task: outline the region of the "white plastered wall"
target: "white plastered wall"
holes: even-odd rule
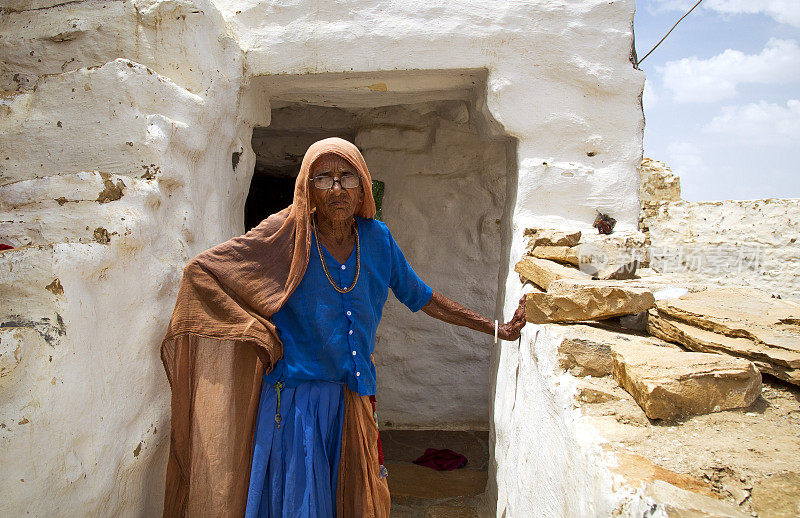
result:
[[[168,391],[158,356],[158,343],[171,310],[182,265],[194,254],[241,231],[243,207],[254,157],[249,141],[253,125],[268,125],[267,93],[254,78],[284,74],[385,72],[386,80],[353,85],[356,91],[378,96],[408,88],[389,71],[486,70],[486,106],[505,134],[516,139],[517,178],[507,194],[499,297],[503,316],[510,316],[521,291],[512,266],[523,250],[522,230],[532,225],[590,229],[596,208],[613,215],[620,230],[636,227],[643,123],[640,100],[644,75],[631,66],[633,0],[589,0],[513,2],[454,1],[445,3],[301,2],[166,0],[51,2],[44,0],[6,0],[0,26],[0,78],[3,140],[0,146],[3,236],[20,249],[2,253],[3,336],[0,387],[2,490],[0,509],[4,514],[60,515],[77,513],[129,516],[159,513],[168,427]],[[547,509],[562,516],[574,509],[604,509],[613,499],[608,486],[593,492],[598,476],[590,438],[572,433],[569,412],[559,404],[563,388],[535,382],[518,391],[517,369],[539,372],[522,364],[511,343],[493,349],[489,394],[493,401],[489,501],[497,500],[497,515],[516,516],[524,509]],[[531,430],[539,430],[554,442],[567,437],[570,449],[531,447]],[[109,173],[112,188],[123,181],[122,198],[102,198],[108,186],[100,172]],[[238,168],[231,170],[232,152],[242,152]],[[536,471],[539,462],[554,466],[553,471]],[[533,345],[530,326],[522,342]],[[553,347],[545,347],[541,359],[553,354]]]

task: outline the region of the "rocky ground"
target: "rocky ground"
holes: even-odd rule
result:
[[[579,384],[575,403],[607,442],[608,449],[616,453],[620,464],[616,471],[633,484],[661,480],[693,493],[720,499],[753,516],[798,516],[800,512],[800,389],[774,379],[765,379],[761,395],[750,407],[688,417],[671,421],[650,420],[632,397],[610,377],[597,378],[587,377]]]
[[[522,282],[531,282],[537,290],[527,297],[526,314],[529,321],[550,326],[565,337],[559,346],[559,367],[573,376],[564,378],[563,383],[576,383],[575,402],[585,420],[597,430],[605,447],[618,461],[615,471],[628,485],[642,489],[668,516],[742,516],[781,517],[800,516],[800,302],[745,286],[705,285],[680,274],[665,275],[645,266],[646,259],[635,256],[643,247],[634,237],[614,234],[602,237],[544,229],[530,229],[528,254],[515,266]]]
[[[615,471],[634,487],[644,485],[646,493],[662,504],[681,501],[666,511],[674,516],[738,516],[787,517],[800,516],[800,387],[767,375],[762,375],[760,393],[753,402],[745,407],[668,419],[650,419],[635,398],[620,386],[613,372],[614,352],[621,349],[662,347],[665,352],[692,355],[701,353],[685,352],[677,346],[640,332],[621,327],[617,319],[602,322],[573,324],[552,324],[566,337],[560,348],[560,365],[578,379],[574,402],[589,423],[597,429],[608,450],[617,456],[619,464]],[[650,363],[657,366],[662,355],[654,354]],[[671,396],[657,393],[655,397],[667,399]]]

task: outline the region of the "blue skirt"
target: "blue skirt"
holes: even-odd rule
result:
[[[293,388],[283,387],[280,391],[280,420],[276,419],[278,393],[276,386],[263,381],[257,418],[249,486],[245,517],[272,518],[283,517],[328,518],[336,515],[336,498],[344,409],[344,384],[322,381],[306,381]]]

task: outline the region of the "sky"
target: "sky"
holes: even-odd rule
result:
[[[704,0],[639,67],[647,74],[643,100],[646,123],[644,146],[645,156],[665,162],[680,179],[683,199],[690,201],[775,198],[800,198],[800,79],[800,0]],[[636,0],[635,31],[637,53],[640,61],[678,19],[695,4],[696,0]]]

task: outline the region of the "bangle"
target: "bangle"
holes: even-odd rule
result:
[[[494,343],[497,344],[498,342],[498,321],[496,318],[494,321]]]

